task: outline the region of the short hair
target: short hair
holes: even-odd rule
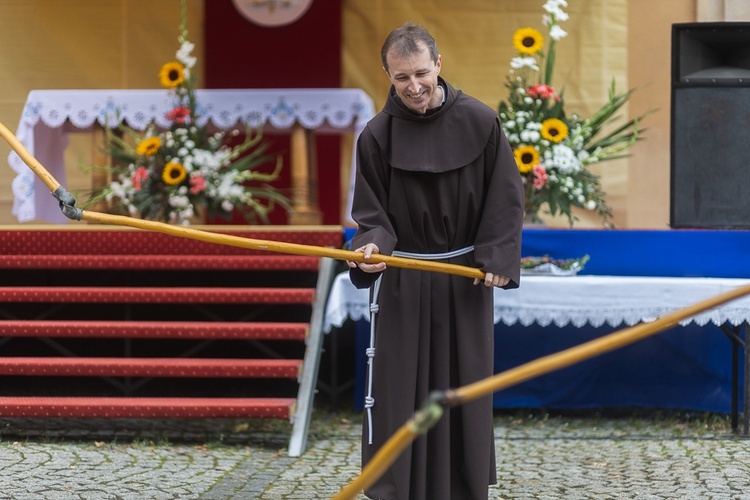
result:
[[[387,56],[392,50],[395,56],[403,56],[419,52],[421,50],[420,43],[426,47],[433,61],[437,62],[439,56],[435,40],[423,26],[416,24],[407,22],[390,33],[386,39],[381,49],[381,59],[384,68],[388,71]]]

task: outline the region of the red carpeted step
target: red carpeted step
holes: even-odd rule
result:
[[[132,321],[43,320],[0,320],[0,335],[7,337],[60,337],[103,338],[158,338],[181,339],[230,339],[253,340],[292,340],[301,341],[306,340],[310,324],[304,323],[259,322],[253,323],[211,322]]]
[[[25,418],[271,418],[290,419],[294,413],[296,399],[290,398],[156,398],[38,397],[0,397],[0,417]]]
[[[39,314],[36,307],[22,308],[23,314],[47,319],[0,319],[0,336],[6,339],[19,337],[47,339],[65,349],[69,339],[75,346],[80,340],[93,346],[88,352],[98,353],[94,343],[109,346],[113,339],[140,339],[138,345],[154,342],[160,347],[178,339],[230,340],[278,340],[299,342],[304,349],[310,323],[255,323],[253,319],[281,317],[286,305],[314,305],[315,288],[284,288],[272,277],[275,270],[288,283],[289,272],[318,273],[322,258],[268,251],[259,240],[338,248],[344,243],[341,226],[263,227],[211,227],[212,232],[256,240],[257,250],[238,245],[218,244],[153,232],[93,225],[57,226],[52,228],[15,227],[0,233],[0,271],[13,270],[5,285],[29,284],[34,286],[0,286],[0,304],[46,304],[48,309]],[[18,339],[9,343],[0,360],[0,375],[7,383],[24,381],[34,387],[34,377],[53,377],[62,383],[25,397],[0,397],[0,417],[55,418],[271,418],[292,419],[297,399],[288,397],[288,390],[271,393],[301,378],[302,359],[240,359],[231,342],[211,342],[216,349],[226,343],[225,351],[215,350],[212,358],[178,357],[161,358],[21,357],[29,344]],[[170,389],[153,397],[99,397],[92,391],[82,393],[76,388],[77,397],[68,397],[64,380],[77,384],[78,377],[123,377],[172,378],[169,384],[182,385],[181,394],[194,394],[190,387],[194,378],[215,379],[220,384],[268,384],[267,398],[176,398]],[[206,316],[222,321],[132,321],[129,308],[101,307],[96,304],[160,304],[147,310],[169,309],[168,304],[201,304]],[[171,277],[175,271],[183,274],[200,270],[188,287],[148,287],[159,282],[159,273]],[[113,270],[146,270],[132,274],[131,286],[74,286],[80,284],[109,284],[106,273]],[[213,271],[243,272],[242,288],[214,280]],[[245,311],[242,321],[230,322],[222,311],[231,303]],[[84,307],[48,307],[68,303],[90,304]],[[18,281],[23,269],[30,270],[29,281]],[[267,317],[256,311],[272,310]],[[43,286],[51,283],[61,283],[67,286]],[[23,348],[20,352],[11,348],[17,345]],[[7,312],[7,318],[19,317]]]
[[[126,254],[179,256],[188,255],[246,255],[259,252],[270,254],[277,253],[250,249],[231,245],[213,243],[156,232],[117,228],[105,228],[77,225],[69,228],[51,229],[23,228],[0,231],[0,255],[117,255]],[[284,226],[276,227],[255,227],[248,230],[233,230],[211,229],[210,232],[229,235],[251,240],[262,241],[285,242],[307,245],[340,248],[343,243],[343,231],[341,226],[308,226],[300,227]]]
[[[46,255],[0,255],[0,269],[67,269],[90,270],[100,269],[113,270],[280,270],[318,271],[319,257],[296,256],[248,255],[183,255],[179,256],[165,255]]]
[[[19,303],[29,302],[86,303],[165,303],[170,304],[179,303],[202,304],[311,304],[314,298],[315,289],[307,288],[236,288],[186,287],[165,288],[149,287],[44,287],[32,286],[30,287],[0,287],[0,301]]]
[[[0,375],[43,376],[85,376],[108,377],[184,377],[201,378],[208,377],[231,378],[280,378],[297,379],[301,372],[302,360],[288,359],[249,359],[153,358],[65,358],[43,357],[0,357]]]

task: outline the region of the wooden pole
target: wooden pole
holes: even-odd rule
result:
[[[478,269],[459,265],[389,256],[380,254],[373,254],[370,259],[364,259],[364,253],[327,247],[254,239],[203,231],[184,226],[178,226],[152,221],[95,212],[83,211],[81,220],[109,224],[125,226],[161,232],[175,236],[208,242],[251,249],[290,254],[325,257],[341,260],[372,263],[385,262],[387,266],[416,270],[437,272],[473,278],[484,279],[485,273]]]
[[[9,144],[26,164],[45,184],[50,190],[50,192],[54,192],[61,187],[60,183],[29,153],[23,145],[15,136],[4,124],[0,123],[0,134]]]
[[[384,262],[388,266],[415,270],[430,271],[461,276],[483,280],[486,274],[478,269],[460,265],[375,254],[369,259],[364,259],[364,253],[325,247],[245,238],[199,230],[186,227],[116,215],[81,210],[80,219],[85,221],[124,226],[165,233],[170,235],[220,244],[251,249],[290,254],[326,257],[341,260],[374,263]],[[64,189],[60,184],[4,125],[0,122],[0,134],[18,154],[22,159],[54,194]]]
[[[292,183],[292,205],[293,211],[289,217],[290,224],[310,225],[321,224],[322,216],[317,203],[317,169],[314,151],[314,138],[311,132],[296,122],[292,127],[290,142],[291,150],[290,154]]]
[[[721,294],[664,316],[652,322],[639,324],[554,354],[543,357],[487,379],[476,382],[453,391],[455,395],[453,405],[465,403],[491,393],[528,380],[535,377],[575,364],[579,362],[614,350],[646,338],[663,330],[679,325],[680,321],[728,302],[750,294],[750,284]]]
[[[454,390],[446,391],[442,400],[447,406],[454,407],[495,392],[585,360],[625,346],[648,337],[668,328],[678,325],[680,321],[746,295],[750,295],[750,286],[744,286],[716,296],[662,317],[653,322],[636,325],[557,353],[543,357],[477,382]],[[360,475],[333,497],[334,500],[354,500],[360,492],[372,485],[410,443],[427,430],[416,425],[416,416],[405,423],[383,446],[363,470]],[[423,410],[438,403],[429,401]],[[428,422],[433,426],[435,422]]]

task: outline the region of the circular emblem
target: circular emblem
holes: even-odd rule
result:
[[[313,0],[232,0],[237,10],[247,19],[255,24],[267,27],[276,27],[290,24],[302,17],[309,8]]]

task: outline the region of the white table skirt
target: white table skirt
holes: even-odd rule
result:
[[[136,130],[143,130],[152,123],[162,127],[170,126],[165,116],[175,103],[166,90],[34,90],[29,93],[16,133],[19,140],[61,184],[65,187],[64,151],[68,144],[68,130],[86,130],[95,125],[114,125],[124,122]],[[290,129],[296,121],[306,128],[325,133],[353,132],[356,136],[375,114],[373,100],[361,89],[282,89],[196,90],[201,118],[199,124],[209,123],[218,128],[224,129],[247,124],[253,126],[261,125],[279,130]],[[23,162],[14,151],[10,153],[9,165],[17,174],[12,183],[14,198],[13,213],[21,223],[39,219],[57,223],[67,222],[53,197],[48,195],[48,189]]]
[[[541,326],[554,325],[560,327],[570,325],[581,327],[587,324],[596,327],[606,324],[615,327],[652,321],[664,315],[750,283],[748,279],[640,277],[593,276],[556,277],[535,276],[522,276],[520,288],[513,290],[494,289],[494,323],[531,325],[535,323]],[[324,331],[341,326],[347,320],[369,320],[369,291],[355,289],[346,272],[336,276],[328,301],[324,322]],[[750,297],[746,296],[683,321],[683,325],[693,323],[704,325],[710,322],[717,325],[728,323],[737,326],[750,319]]]

